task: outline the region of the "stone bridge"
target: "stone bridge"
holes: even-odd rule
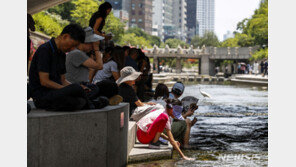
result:
[[[214,61],[217,60],[238,60],[236,61],[248,60],[252,55],[258,48],[257,46],[253,47],[226,47],[222,48],[212,47],[205,47],[194,49],[192,45],[187,49],[181,48],[179,45],[178,48],[169,48],[168,45],[164,48],[159,48],[155,46],[151,49],[144,49],[148,51],[146,54],[148,57],[153,58],[153,65],[156,69],[155,72],[158,72],[159,62],[159,58],[176,58],[176,65],[177,73],[181,73],[182,68],[181,63],[181,59],[199,59],[199,73],[203,75],[215,75],[214,68]]]

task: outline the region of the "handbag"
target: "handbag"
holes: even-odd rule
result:
[[[148,114],[156,110],[160,109],[164,109],[164,107],[162,105],[158,104],[154,105],[146,105],[138,107],[134,110],[134,112],[131,117],[133,120],[137,122],[142,118]]]

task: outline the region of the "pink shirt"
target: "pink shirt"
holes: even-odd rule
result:
[[[153,122],[160,114],[164,113],[168,115],[165,110],[161,109],[158,109],[148,114],[142,118],[137,122],[138,127],[143,131],[146,132],[148,131],[148,128]],[[169,118],[166,124],[165,129],[171,130],[171,125],[172,121],[170,117],[171,116],[168,116]]]

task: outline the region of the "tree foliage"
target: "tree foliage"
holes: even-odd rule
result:
[[[150,35],[151,34],[148,34],[145,32],[140,28],[136,27],[131,27],[133,28],[129,28],[125,33],[132,33],[139,37],[143,37],[144,38],[148,41],[149,41],[149,42],[151,46],[156,45],[159,47],[161,43],[161,41],[159,37]]]
[[[230,38],[226,39],[226,40],[222,42],[220,46],[223,47],[239,47],[238,43],[238,39],[236,38]]]
[[[44,11],[38,13],[33,15],[33,18],[35,22],[36,31],[42,32],[49,36],[56,37],[61,33],[63,29],[68,23],[67,21],[62,20],[59,16],[53,15],[50,14]]]
[[[53,13],[59,15],[60,15],[63,20],[67,20],[71,22],[72,21],[71,12],[73,10],[75,10],[75,4],[71,1],[67,2],[61,4],[48,9],[47,11],[51,13]]]
[[[261,60],[267,58],[268,58],[268,48],[263,48],[265,49],[261,49],[255,52],[250,59],[251,61],[256,60]]]
[[[193,47],[202,47],[203,45],[208,46],[212,46],[216,47],[220,45],[220,43],[217,36],[216,36],[214,32],[206,32],[203,37],[197,36],[193,37],[191,41],[191,45],[193,45]]]
[[[241,32],[235,32],[235,36],[236,37],[225,40],[221,45],[223,47],[228,47],[239,46],[244,47],[258,45],[260,46],[259,50],[254,53],[251,59],[251,60],[255,60],[265,58],[267,58],[268,54],[268,50],[267,52],[268,46],[268,0],[266,0],[261,2],[259,7],[260,8],[256,9],[254,13],[250,19],[247,18],[243,20],[237,24],[237,30]]]
[[[82,27],[86,27],[89,25],[89,21],[93,13],[95,13],[98,9],[99,5],[97,1],[91,0],[75,0],[71,2],[75,5],[75,9],[71,11],[71,16],[76,23],[81,25]]]
[[[129,44],[133,46],[143,47],[147,47],[151,48],[150,42],[143,37],[136,36],[136,34],[132,33],[128,33],[123,35],[121,40],[118,44],[123,46],[124,45],[129,45]]]
[[[121,42],[119,41],[121,40],[123,33],[124,35],[124,27],[125,27],[124,23],[120,21],[120,19],[115,17],[113,14],[113,12],[111,12],[108,17],[107,16],[105,27],[104,25],[103,31],[107,33],[111,32],[114,36],[113,39],[115,43]]]
[[[189,47],[189,45],[183,41],[179,39],[174,38],[170,38],[166,40],[165,43],[167,45],[171,48],[177,48],[179,44],[182,48]]]

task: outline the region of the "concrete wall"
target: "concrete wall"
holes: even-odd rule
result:
[[[88,110],[76,112],[52,112],[41,110],[33,110],[28,114],[27,121],[27,166],[34,167],[93,167],[116,166],[125,166],[127,163],[127,142],[129,105],[125,103],[122,103],[116,106],[109,106],[99,110]],[[122,116],[124,122],[120,121]],[[122,127],[120,123],[124,123]]]

